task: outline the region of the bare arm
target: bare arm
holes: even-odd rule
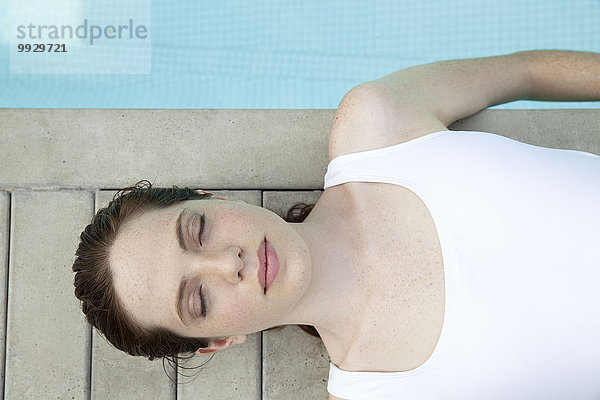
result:
[[[531,91],[527,99],[531,100],[552,101],[600,101],[600,53],[584,52],[561,50],[532,50],[522,52],[526,57],[530,73]]]
[[[440,61],[411,67],[399,70],[377,79],[365,83],[387,99],[391,109],[408,117],[418,113],[431,115],[446,126],[456,121],[474,114],[488,107],[530,97],[530,79],[527,58],[522,52],[505,55],[466,59]]]
[[[600,101],[600,53],[559,50],[531,50],[496,56],[442,61],[405,68],[366,83],[385,96],[391,107],[399,112],[404,110],[413,115],[419,108],[434,116],[446,126],[460,119],[467,117],[492,106],[518,100],[563,101]]]
[[[566,101],[600,100],[600,54],[583,52],[552,50],[533,50],[488,57],[442,61],[408,67],[354,87],[344,97],[340,103],[330,135],[330,159],[340,154],[381,147],[416,138],[425,134],[445,129],[456,121],[465,118],[491,106],[519,100]]]

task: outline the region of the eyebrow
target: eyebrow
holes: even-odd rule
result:
[[[188,208],[186,206],[180,213],[177,219],[176,224],[176,233],[180,248],[185,251],[188,251],[186,244],[184,236],[182,227],[182,223],[183,217],[187,215]],[[179,317],[184,324],[187,325],[182,316],[183,314],[183,298],[185,289],[187,284],[187,280],[182,280],[179,287],[177,300],[176,305],[177,312]]]
[[[183,231],[182,224],[183,217],[187,215],[188,208],[186,206],[180,213],[177,219],[176,224],[176,231],[179,244],[180,248],[185,251],[187,251],[188,250],[185,242]]]

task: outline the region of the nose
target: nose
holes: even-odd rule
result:
[[[236,246],[230,246],[223,249],[206,250],[196,256],[193,262],[194,273],[200,273],[205,277],[214,277],[217,279],[224,279],[228,282],[233,283],[237,283],[243,278],[242,271],[244,263],[241,257],[242,249]]]

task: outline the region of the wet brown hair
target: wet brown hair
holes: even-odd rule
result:
[[[75,295],[81,302],[82,310],[88,322],[98,330],[114,347],[131,355],[147,357],[150,361],[162,357],[164,370],[164,360],[183,369],[189,369],[178,364],[177,360],[184,359],[189,360],[199,348],[210,347],[210,338],[198,338],[180,337],[166,328],[153,328],[149,330],[137,323],[126,313],[122,304],[114,289],[112,274],[109,265],[109,253],[121,226],[149,211],[166,208],[181,201],[209,199],[213,197],[213,193],[198,193],[195,189],[174,187],[170,188],[153,187],[149,181],[143,180],[132,186],[119,190],[106,207],[99,210],[81,234],[75,260],[73,264]],[[287,213],[284,219],[288,222],[303,222],[313,208],[315,204],[296,203]],[[319,338],[319,334],[314,327],[307,325],[297,325],[304,331]],[[281,330],[286,326],[277,326],[266,330]],[[192,353],[184,358],[179,353]]]

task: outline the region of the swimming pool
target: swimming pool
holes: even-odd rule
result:
[[[108,73],[11,73],[11,53],[16,47],[16,31],[4,28],[0,34],[0,107],[53,108],[133,108],[334,109],[348,90],[359,83],[376,78],[402,68],[441,60],[490,56],[532,49],[558,49],[600,52],[600,4],[597,0],[549,1],[545,0],[484,2],[471,0],[450,3],[442,0],[365,2],[353,0],[285,2],[276,0],[174,3],[145,0],[151,21],[148,25],[148,58],[141,73],[132,73],[131,66],[139,57],[103,57],[107,60],[123,62],[122,68]],[[519,101],[492,107],[496,109],[561,108],[600,108],[600,102],[546,102]],[[11,9],[15,2],[0,2],[0,26],[9,27]],[[83,7],[77,10],[78,22],[86,17],[91,25],[95,13]],[[127,21],[134,10],[118,11],[120,20]],[[34,23],[48,25],[51,21],[42,19]]]

